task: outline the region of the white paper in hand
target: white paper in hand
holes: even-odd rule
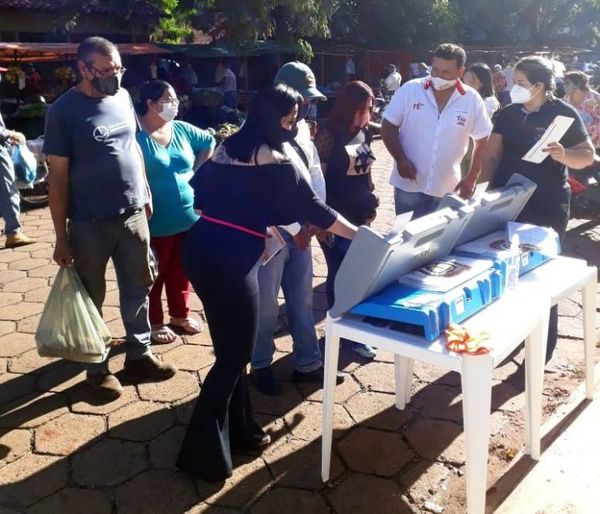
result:
[[[276,227],[271,226],[266,228],[266,232],[267,236],[265,240],[265,249],[262,256],[262,264],[263,266],[267,264],[285,245],[285,241]]]
[[[547,147],[549,143],[559,142],[574,121],[575,118],[558,115],[548,127],[542,136],[526,154],[522,159],[526,161],[538,164],[545,160],[550,155],[546,152],[541,151]]]

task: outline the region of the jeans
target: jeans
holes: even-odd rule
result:
[[[69,227],[69,240],[75,268],[94,303],[100,312],[105,298],[106,288],[105,274],[108,261],[112,258],[118,282],[121,314],[126,333],[126,342],[125,347],[128,360],[139,360],[151,354],[150,343],[150,327],[148,315],[148,294],[153,282],[154,274],[150,262],[149,230],[144,208],[132,214],[109,220],[92,222],[82,221],[71,221]],[[107,362],[100,363],[84,364],[85,369],[90,373],[99,373],[107,370]]]
[[[413,219],[419,218],[436,210],[441,198],[435,197],[418,192],[407,192],[396,187],[394,191],[395,211],[397,215],[410,211],[413,211]]]
[[[284,292],[289,329],[293,340],[293,368],[301,372],[309,372],[319,368],[323,363],[317,340],[312,310],[313,304],[312,280],[313,274],[311,249],[301,250],[295,246],[292,236],[282,228],[281,233],[286,241],[285,247],[264,266],[260,267],[258,274],[259,286],[259,314],[258,333],[251,362],[253,369],[265,368],[271,365],[275,348],[273,336],[276,328],[279,308],[277,298],[280,286]]]
[[[181,251],[186,232],[173,235],[151,238],[151,245],[158,261],[158,275],[149,296],[150,305],[149,316],[151,325],[162,325],[164,320],[161,297],[164,285],[166,293],[169,315],[174,318],[187,318],[189,313],[189,297],[191,285],[185,273],[181,259]]]
[[[6,149],[0,143],[0,213],[4,219],[5,226],[4,231],[6,235],[14,234],[20,231],[21,225],[19,220],[20,210],[20,198],[16,183],[15,173],[12,159]]]

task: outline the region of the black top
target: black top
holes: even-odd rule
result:
[[[543,202],[562,195],[564,190],[568,188],[566,167],[549,157],[539,164],[525,161],[521,159],[541,137],[558,114],[576,119],[559,142],[566,148],[570,148],[586,140],[588,136],[586,129],[578,113],[572,106],[557,98],[548,98],[538,111],[527,113],[520,104],[510,104],[499,112],[494,123],[493,133],[502,135],[504,149],[497,173],[492,182],[492,187],[498,187],[506,184],[510,176],[514,173],[522,174],[537,184],[537,188],[530,202],[536,203]]]
[[[371,133],[364,129],[359,130],[357,134],[350,134],[346,131],[341,131],[328,124],[318,130],[315,142],[321,162],[327,165],[325,175],[327,203],[347,218],[355,220],[356,201],[364,197],[365,193],[373,192],[374,187],[371,174],[371,168],[375,158],[370,146],[372,138]]]
[[[287,162],[282,163],[250,166],[219,163],[209,160],[199,168],[190,182],[195,194],[194,207],[209,216],[241,226],[264,234],[267,226],[285,225],[298,221],[307,221],[322,228],[329,228],[334,222],[338,214],[321,201],[291,163]],[[264,250],[264,239],[237,230],[200,219],[190,231],[187,245],[202,254],[210,255],[222,265],[231,264],[238,269],[247,270],[255,264]]]

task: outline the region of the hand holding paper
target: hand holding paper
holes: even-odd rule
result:
[[[564,157],[564,147],[558,143],[565,134],[574,121],[574,118],[558,115],[548,127],[542,136],[530,150],[526,154],[522,159],[526,161],[538,164],[544,161],[548,155],[558,155],[559,151],[555,145],[560,146]]]

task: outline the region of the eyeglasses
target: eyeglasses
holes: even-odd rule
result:
[[[118,66],[108,70],[99,70],[91,63],[86,63],[86,67],[93,73],[101,78],[105,78],[122,75],[128,70],[123,66]]]
[[[180,103],[179,99],[172,99],[168,100],[159,100],[155,103],[162,104],[173,104],[177,105]]]

